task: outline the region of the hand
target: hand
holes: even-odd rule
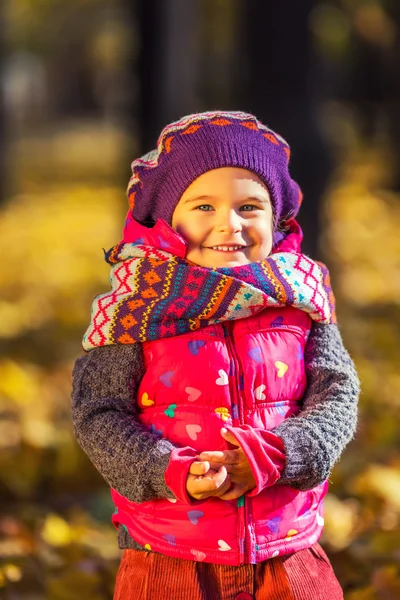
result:
[[[211,470],[219,470],[224,466],[233,485],[224,494],[220,494],[219,497],[224,500],[233,500],[239,497],[256,486],[256,482],[252,470],[245,454],[233,434],[222,428],[221,433],[222,437],[231,444],[237,446],[238,449],[221,451],[210,451],[202,452],[199,456],[200,461],[209,462]]]
[[[203,500],[209,497],[220,497],[228,491],[231,486],[231,481],[224,466],[220,465],[215,469],[211,469],[208,461],[194,461],[190,467],[186,483],[186,490],[191,497],[197,500]]]

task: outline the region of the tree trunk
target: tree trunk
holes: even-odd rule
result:
[[[136,17],[140,39],[140,49],[138,69],[139,77],[139,89],[138,126],[140,142],[140,150],[146,152],[154,148],[161,129],[168,123],[196,110],[198,105],[198,52],[196,30],[199,11],[199,0],[137,0]]]
[[[247,65],[241,88],[243,110],[254,113],[262,121],[286,138],[292,149],[290,169],[293,177],[301,186],[304,196],[304,201],[299,217],[304,233],[303,250],[315,258],[318,254],[318,240],[320,233],[320,221],[319,217],[321,200],[331,169],[331,162],[327,147],[318,128],[318,99],[315,92],[315,79],[314,60],[309,30],[309,16],[315,2],[311,0],[305,0],[301,2],[252,0],[243,4],[243,49]]]
[[[6,194],[6,130],[5,132],[6,124],[3,81],[2,77],[4,64],[3,64],[5,51],[4,42],[4,33],[5,29],[4,16],[4,10],[3,5],[0,5],[0,203],[4,202]]]

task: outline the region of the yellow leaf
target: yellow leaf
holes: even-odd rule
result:
[[[5,576],[9,581],[13,582],[17,582],[21,580],[22,576],[22,572],[21,568],[17,565],[13,564],[6,564],[4,565],[3,566],[3,572]]]
[[[356,480],[354,486],[354,490],[368,495],[372,492],[390,505],[396,508],[396,510],[400,510],[400,472],[397,468],[375,464],[371,464]]]
[[[71,528],[65,520],[54,514],[49,514],[46,519],[41,534],[43,540],[52,546],[59,547],[66,546],[70,544],[72,540]]]

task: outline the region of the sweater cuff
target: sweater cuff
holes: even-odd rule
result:
[[[285,457],[283,441],[279,437],[273,433],[262,429],[254,428],[248,425],[243,425],[239,427],[233,427],[225,425],[225,428],[234,435],[247,458],[253,473],[256,483],[256,487],[245,494],[249,496],[254,496],[260,493],[262,490],[275,484],[279,478],[285,466]]]
[[[167,486],[178,500],[187,504],[191,504],[192,500],[188,494],[186,488],[186,484],[189,471],[191,464],[196,460],[197,454],[195,450],[189,447],[184,447],[182,448],[174,448],[170,454],[170,458],[164,477]]]

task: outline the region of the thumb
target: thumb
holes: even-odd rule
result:
[[[220,431],[222,437],[231,444],[239,447],[241,445],[240,444],[237,440],[234,435],[225,428],[222,428]]]

